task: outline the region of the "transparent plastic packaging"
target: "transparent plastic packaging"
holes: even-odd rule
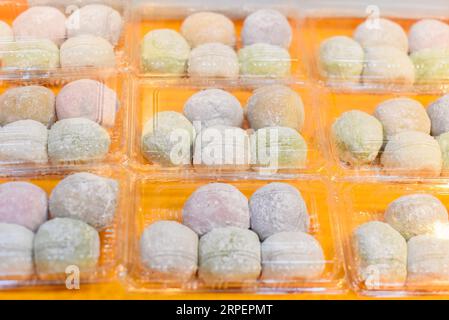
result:
[[[335,185],[337,210],[336,218],[340,227],[341,242],[344,248],[347,278],[352,289],[359,294],[378,297],[393,296],[410,296],[436,294],[448,294],[448,283],[444,279],[445,268],[441,267],[445,258],[437,255],[438,250],[442,249],[429,243],[421,249],[425,251],[415,262],[414,257],[418,258],[416,248],[410,249],[410,240],[416,243],[419,238],[423,239],[429,237],[442,242],[446,241],[448,233],[445,223],[436,222],[431,225],[433,230],[425,235],[417,235],[409,239],[407,253],[409,257],[408,265],[403,271],[407,270],[407,277],[400,280],[387,280],[382,277],[382,270],[387,270],[386,263],[383,267],[380,261],[378,265],[367,266],[366,278],[362,278],[358,262],[360,258],[354,246],[354,233],[357,228],[366,223],[376,221],[386,223],[384,215],[389,205],[398,198],[414,194],[429,195],[437,198],[447,209],[448,205],[447,180],[428,180],[423,183],[391,182],[377,182],[373,180],[352,182],[342,182]],[[413,207],[408,211],[416,209],[421,211],[415,213],[425,214],[427,210],[422,207]],[[414,267],[427,264],[427,268]],[[386,249],[381,251],[388,254]],[[436,206],[430,207],[436,210]]]
[[[130,18],[132,29],[130,40],[129,53],[132,60],[132,67],[139,77],[164,78],[184,78],[188,77],[199,80],[205,79],[230,80],[240,79],[251,82],[279,80],[284,81],[293,81],[297,79],[304,79],[306,74],[306,66],[301,58],[302,36],[300,31],[301,17],[296,5],[289,1],[284,1],[266,6],[252,1],[243,7],[238,4],[230,3],[226,6],[209,5],[205,3],[192,3],[188,6],[172,3],[152,3],[140,1],[133,6]],[[181,25],[185,18],[195,13],[207,11],[222,14],[231,19],[235,26],[235,46],[231,46],[240,57],[228,58],[234,55],[229,52],[225,53],[220,49],[209,48],[205,50],[194,48],[190,51],[181,34]],[[243,47],[241,34],[243,22],[246,16],[259,9],[272,9],[277,10],[287,17],[292,32],[291,43],[288,50],[276,45],[264,48],[254,48],[254,52],[238,53]],[[177,49],[178,57],[168,58],[162,62],[152,61],[148,55],[148,62],[151,67],[144,67],[142,56],[142,45],[144,37],[151,31],[160,29],[170,29],[173,44]],[[187,62],[190,56],[189,51],[193,54],[191,63]],[[237,68],[240,72],[229,72]],[[191,72],[188,72],[188,66],[192,67]],[[172,31],[179,32],[177,36]],[[223,56],[217,52],[223,52]],[[266,52],[265,58],[262,52]],[[208,34],[212,35],[212,31]],[[250,58],[254,53],[254,57]]]
[[[58,168],[70,165],[88,166],[94,164],[117,164],[123,162],[126,145],[126,139],[128,112],[127,102],[128,96],[128,76],[119,72],[93,73],[89,72],[75,76],[63,75],[35,79],[9,80],[2,81],[0,89],[2,131],[1,138],[2,160],[0,164],[4,170],[11,170],[24,167],[39,169],[47,167]],[[69,148],[69,153],[65,152],[61,153],[56,149],[47,148],[48,142],[51,142],[52,128],[62,120],[71,122],[70,118],[82,118],[98,131],[109,137],[110,142],[107,153],[89,158],[89,147],[81,152],[88,156],[82,160],[75,157],[64,159],[72,150],[75,156],[78,151],[71,147],[76,141],[68,138],[69,132],[63,133],[68,140],[62,141],[58,148],[64,146]],[[32,119],[39,121],[38,115],[44,108],[48,108],[47,113],[52,113],[52,119],[43,124],[34,122],[35,126],[40,125],[41,129],[46,136],[42,144],[42,157],[30,159],[29,154],[37,150],[33,145],[29,145],[37,136],[31,139],[26,137],[27,132],[17,128],[18,121]],[[37,88],[44,93],[38,96],[53,97],[33,100],[33,90]],[[64,138],[55,133],[53,141]],[[74,132],[83,133],[86,128],[83,124],[83,130]],[[92,140],[94,145],[101,140]],[[91,143],[84,139],[84,143]]]
[[[446,94],[443,90],[438,93],[424,94],[408,91],[399,92],[382,90],[375,93],[350,90],[340,90],[336,92],[327,91],[323,88],[319,98],[318,106],[321,131],[321,138],[331,174],[340,177],[358,177],[367,176],[390,179],[436,178],[447,176],[447,168],[445,164],[445,147],[438,144],[439,133],[435,134],[434,129],[438,124],[434,119],[430,119],[428,110],[429,106]],[[351,125],[344,128],[342,119],[346,119],[348,124],[352,121]],[[377,131],[373,134],[368,133],[373,127],[373,122]],[[400,116],[405,107],[413,110],[404,113]],[[349,117],[355,113],[360,117]],[[400,110],[396,115],[394,110]],[[415,134],[420,137],[414,139]]]
[[[265,181],[245,180],[234,181],[193,179],[157,181],[145,178],[137,178],[133,196],[134,201],[128,232],[130,236],[125,266],[126,274],[123,280],[129,290],[147,292],[165,290],[180,290],[184,292],[205,292],[209,291],[273,293],[278,292],[311,292],[334,293],[343,291],[339,258],[339,245],[333,242],[334,228],[329,211],[327,199],[328,184],[323,180],[281,181],[299,189],[306,203],[311,220],[308,232],[321,244],[324,255],[324,268],[321,276],[313,279],[299,280],[272,280],[268,279],[253,281],[226,282],[206,284],[195,276],[190,279],[181,281],[175,277],[163,277],[145,267],[141,259],[140,246],[140,238],[145,228],[160,220],[182,221],[182,209],[189,196],[198,188],[208,183],[215,182],[229,183],[234,186],[249,198],[257,189],[269,183]]]
[[[30,275],[15,275],[11,273],[0,275],[0,288],[11,288],[29,286],[51,286],[55,285],[59,286],[74,285],[88,283],[107,282],[115,279],[124,244],[120,241],[124,236],[127,213],[127,203],[129,195],[129,181],[127,171],[120,167],[108,166],[102,166],[100,167],[90,167],[81,169],[72,167],[68,167],[58,170],[50,170],[46,169],[38,171],[16,169],[13,178],[3,171],[1,179],[1,184],[14,181],[21,182],[28,182],[41,188],[46,192],[48,197],[57,184],[63,179],[72,174],[83,172],[87,172],[98,176],[115,180],[118,184],[117,204],[113,221],[111,225],[99,232],[100,240],[100,255],[96,266],[89,272],[80,272],[75,269],[68,269],[67,274],[63,273],[59,274],[47,273],[43,273],[37,274],[36,270]],[[50,215],[48,221],[54,220]]]
[[[150,173],[158,173],[168,175],[183,175],[187,174],[208,175],[214,175],[218,173],[226,175],[237,175],[241,177],[260,176],[289,176],[301,174],[318,174],[325,166],[324,160],[319,149],[317,137],[315,133],[316,125],[313,120],[316,111],[313,107],[313,95],[307,85],[296,85],[288,86],[301,97],[304,107],[304,124],[299,132],[307,146],[307,154],[305,163],[283,164],[273,152],[273,161],[264,166],[262,162],[257,163],[257,159],[262,159],[256,155],[251,158],[257,148],[253,148],[255,144],[249,145],[250,153],[250,167],[245,160],[234,159],[226,160],[226,150],[237,153],[237,149],[223,149],[223,165],[213,166],[205,162],[200,162],[194,154],[199,151],[194,145],[192,149],[193,157],[192,162],[181,164],[177,166],[171,166],[155,163],[144,157],[142,146],[142,135],[145,125],[153,121],[155,126],[158,126],[157,115],[161,112],[173,111],[183,114],[184,106],[191,96],[205,89],[221,89],[233,95],[240,103],[244,109],[249,98],[253,93],[253,88],[237,84],[221,85],[211,85],[192,83],[186,84],[154,83],[148,80],[134,81],[133,96],[132,127],[129,151],[130,165],[141,172]],[[243,128],[250,138],[254,133],[246,117],[244,117]],[[295,151],[287,142],[286,147],[278,147],[283,152],[289,154]],[[278,138],[282,142],[282,137],[268,134],[266,140]],[[212,132],[211,128],[202,129]],[[194,141],[197,142],[198,133]],[[203,148],[202,155],[206,154]],[[269,149],[266,154],[271,154]],[[277,99],[275,95],[273,102]]]

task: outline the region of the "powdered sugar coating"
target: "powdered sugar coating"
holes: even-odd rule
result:
[[[90,225],[100,231],[112,225],[114,220],[115,213],[117,206],[119,186],[117,181],[85,172],[70,175],[58,183],[50,195],[49,206],[51,216],[54,217],[78,219]]]
[[[191,46],[193,48],[206,43],[221,43],[231,47],[235,45],[236,38],[234,25],[232,21],[224,15],[212,12],[198,12],[190,15],[184,20],[181,26],[181,33]]]
[[[409,57],[406,52],[400,50],[392,46],[376,46],[374,47],[369,47],[365,48],[365,62],[362,74],[362,79],[364,83],[375,82],[391,82],[396,84],[409,85],[413,84],[415,80],[415,69],[411,59]]]
[[[442,154],[443,165],[442,166],[442,173],[443,177],[448,175],[449,165],[449,132],[446,132],[436,137],[436,139],[440,147]]]
[[[143,39],[141,45],[141,64],[144,72],[182,74],[186,73],[187,63],[190,53],[190,47],[186,40],[181,35],[175,31],[170,29],[159,29],[148,32]]]
[[[10,123],[21,120],[34,120],[39,122],[48,127],[52,125],[56,119],[55,108],[55,96],[51,89],[41,86],[33,86],[16,87],[16,88],[9,89],[0,96],[0,125],[4,125]]]
[[[100,241],[98,232],[93,228],[87,224],[81,221],[67,218],[55,218],[41,225],[35,236],[34,245],[34,255],[36,271],[40,275],[60,273],[65,274],[66,268],[73,265],[77,266],[82,273],[94,271],[100,255]]]
[[[422,19],[413,24],[410,29],[408,35],[410,50],[411,53],[425,49],[429,49],[444,48],[449,49],[449,25],[441,21],[434,19]]]
[[[60,63],[60,54],[59,49],[51,40],[45,39],[41,39],[37,40],[24,40],[5,43],[1,44],[2,48],[1,63],[1,68],[5,70],[15,70],[19,69],[34,70],[55,69],[59,67]]]
[[[383,143],[383,128],[381,123],[374,117],[364,112],[356,110],[345,112],[336,119],[331,128],[331,139],[339,159],[352,165],[356,165],[368,164],[375,160]]]
[[[358,42],[354,41],[353,39],[346,36],[334,36],[323,41],[320,46],[319,57],[320,70],[323,75],[328,78],[347,79],[354,79],[358,81],[363,69],[364,53],[363,49]]]
[[[119,12],[108,6],[100,4],[90,4],[92,5],[87,5],[73,12],[67,19],[67,34],[69,38],[84,34],[89,34],[101,37],[107,40],[114,45],[117,45],[120,38],[123,26],[123,21]]]
[[[198,77],[219,77],[234,78],[238,76],[239,72],[239,65],[237,55],[231,47],[220,43],[207,43],[198,46],[191,51],[188,62],[188,72],[189,76]]]
[[[413,285],[425,285],[431,283],[443,282],[447,284],[449,281],[449,239],[445,238],[440,238],[433,235],[419,235],[412,238],[408,241],[408,255],[407,264],[408,272],[407,283]]]
[[[286,17],[278,11],[269,9],[260,9],[247,16],[244,21],[241,34],[242,40],[244,46],[251,45],[257,43],[266,43],[286,48],[290,46],[292,38],[292,29]]]
[[[60,52],[60,62],[62,67],[115,67],[116,63],[114,49],[112,45],[106,40],[100,37],[89,35],[80,35],[68,39],[61,45]]]
[[[34,233],[23,226],[5,223],[0,223],[0,276],[29,276],[34,273],[33,248]]]
[[[34,232],[38,229],[40,225],[46,221],[48,216],[48,200],[46,192],[36,185],[26,182],[21,182],[17,181],[0,184],[0,222],[20,225],[25,227]]]
[[[98,81],[87,79],[82,79],[71,82],[63,87],[56,99],[56,112],[59,120],[70,118],[86,118],[108,127],[114,126],[116,114],[119,104],[116,92],[111,89],[104,84]]]
[[[312,236],[303,232],[298,231],[294,232],[281,232],[270,236],[261,244],[262,264],[262,279],[271,280],[311,279],[318,278],[323,273],[325,266],[324,256],[322,248],[319,242]]]
[[[389,46],[394,47],[403,52],[408,53],[408,40],[407,35],[402,27],[397,22],[382,18],[372,20],[369,19],[358,25],[353,35],[354,39],[360,43],[364,48],[378,46]]]
[[[354,252],[354,257],[358,275],[365,284],[369,286],[369,281],[379,281],[382,283],[400,285],[405,282],[407,274],[407,245],[405,239],[392,227],[386,223],[377,221],[371,221],[358,226],[354,231],[352,235],[352,245]]]
[[[236,127],[224,126],[218,125],[220,126],[213,126],[202,130],[196,137],[194,145],[193,164],[196,166],[203,166],[219,168],[223,169],[228,168],[245,170],[249,167],[250,161],[250,140],[245,130]]]
[[[407,175],[428,176],[439,176],[442,168],[442,154],[437,141],[432,137],[422,132],[414,131],[404,131],[391,137],[387,143],[381,158],[381,163],[385,172],[393,174],[399,170],[407,173]]]
[[[0,20],[0,42],[3,42],[14,41],[14,36],[12,28],[10,27],[8,23],[5,22]]]
[[[257,76],[280,77],[286,76],[290,74],[291,64],[291,60],[289,52],[285,48],[264,43],[257,43],[252,45],[246,46],[239,50],[238,54],[238,58],[240,66],[240,74],[250,76]]]
[[[193,126],[186,117],[179,113],[171,111],[165,111],[158,113],[147,121],[143,129],[141,140],[141,148],[143,156],[150,161],[165,166],[170,166],[191,165],[191,150],[195,134],[195,130]]]
[[[185,281],[188,280],[194,276],[197,270],[198,260],[198,238],[197,234],[184,225],[174,221],[157,221],[146,228],[143,233],[140,240],[140,250],[141,260],[144,266],[159,277],[178,278]]]
[[[0,129],[0,160],[8,163],[25,162],[42,163],[48,161],[47,151],[48,131],[46,127],[42,123],[32,120],[21,120],[8,124]]]
[[[187,200],[183,208],[183,223],[201,236],[207,233],[213,229],[231,226],[247,229],[249,228],[250,220],[248,201],[244,194],[240,192],[237,188],[232,185],[223,183],[209,183],[198,188]]]
[[[415,68],[416,76],[416,84],[433,84],[439,81],[445,81],[449,80],[449,48],[435,48],[433,49],[423,49],[419,51],[414,52],[409,56],[413,62]]]
[[[248,120],[252,129],[256,130],[265,127],[272,127],[276,126],[285,127],[289,127],[300,131],[304,123],[305,114],[304,113],[304,106],[301,97],[289,87],[281,85],[271,85],[257,88],[249,99],[246,106],[246,111]]]
[[[50,128],[48,139],[48,153],[49,157],[52,162],[83,161],[101,160],[107,156],[111,142],[111,140],[108,132],[98,124],[88,119],[80,118],[71,118],[58,121]]]
[[[219,125],[228,126],[241,127],[243,122],[243,111],[239,100],[234,96],[228,92],[220,89],[207,89],[198,92],[191,96],[186,102],[184,106],[184,114],[194,125],[196,132],[200,132],[203,129],[210,127]]]
[[[55,8],[48,6],[35,6],[37,7],[32,7],[21,13],[14,21],[12,25],[13,30],[16,40],[44,39],[48,39],[59,45],[66,39],[66,17],[62,12]]]
[[[444,133],[449,132],[449,94],[441,97],[428,106],[427,113],[431,121],[431,132],[433,136],[438,136]]]
[[[375,108],[374,116],[382,123],[385,137],[388,139],[388,137],[403,131],[419,131],[428,134],[430,133],[430,129],[431,123],[425,109],[421,103],[414,99],[403,97],[385,100]]]
[[[435,230],[435,226],[440,223],[445,223],[449,222],[448,217],[448,213],[445,207],[439,199],[429,194],[410,194],[399,198],[390,203],[385,212],[385,221],[402,234],[406,240],[407,240],[417,235],[431,233]]]
[[[208,285],[219,285],[225,283],[254,282],[259,276],[261,269],[261,257],[259,240],[256,234],[250,230],[233,227],[227,227],[223,228],[217,228],[202,236],[199,243],[199,278]]]
[[[273,182],[258,189],[251,197],[249,201],[249,205],[251,217],[251,229],[258,234],[262,241],[276,233],[287,231],[298,231],[307,232],[310,224],[310,219],[305,202],[300,192],[293,186],[286,183]]]

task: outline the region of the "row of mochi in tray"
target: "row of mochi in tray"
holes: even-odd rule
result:
[[[407,175],[430,176],[438,176],[449,168],[449,95],[445,95],[432,103],[425,109],[421,103],[413,99],[403,97],[386,100],[378,105],[373,115],[357,110],[348,111],[340,115],[330,128],[330,138],[336,154],[340,160],[354,167],[362,167],[374,164],[380,154],[380,163],[385,171],[391,173],[402,170],[407,171]]]
[[[400,25],[392,20],[380,18],[376,19],[370,18],[355,28],[353,38],[346,36],[335,36],[327,39],[321,43],[319,51],[319,62],[321,74],[329,80],[346,80],[367,83],[375,81],[382,81],[409,85],[414,83],[418,84],[436,80],[449,80],[449,25],[442,21],[434,19],[421,19],[411,26],[408,36]]]
[[[278,168],[297,168],[304,167],[307,159],[307,146],[306,142],[299,132],[303,128],[305,118],[303,101],[299,95],[289,87],[281,85],[271,85],[257,88],[249,99],[244,111],[236,97],[222,89],[209,89],[197,92],[185,102],[183,114],[172,111],[159,112],[147,121],[143,129],[141,139],[141,149],[143,154],[150,162],[165,166],[174,166],[191,165],[193,149],[193,164],[220,167],[238,167],[244,168],[252,164],[263,167]],[[250,135],[242,127],[244,123],[244,112],[251,128],[255,132]]]
[[[236,78],[239,74],[249,76],[286,76],[290,74],[291,58],[288,49],[292,40],[292,30],[287,18],[277,11],[269,9],[261,9],[250,14],[244,21],[241,33],[242,47],[237,54],[234,50],[237,42],[234,23],[228,18],[222,14],[211,12],[197,12],[190,15],[184,20],[181,26],[181,34],[171,29],[158,29],[148,32],[144,37],[141,43],[141,65],[143,72],[162,74],[182,75],[186,73],[193,77],[219,77]]]
[[[96,267],[100,254],[100,233],[113,225],[118,201],[119,185],[117,181],[112,179],[85,172],[70,174],[56,185],[48,198],[46,192],[37,185],[23,181],[14,181],[0,184],[0,277],[23,276],[31,276],[36,272],[43,275],[50,274],[64,274],[67,266],[76,266],[83,272],[92,271]]]
[[[110,133],[104,127],[114,127],[116,113],[119,107],[119,103],[116,92],[99,81],[87,79],[81,79],[69,83],[63,87],[56,97],[51,89],[43,86],[31,86],[15,87],[7,90],[0,97],[0,130],[0,160],[5,163],[22,163],[31,162],[36,163],[47,162],[49,157],[52,162],[69,161],[87,161],[105,158],[111,143]]]
[[[54,69],[60,67],[112,67],[116,65],[116,59],[114,51],[114,47],[119,41],[123,27],[123,20],[119,12],[107,6],[99,4],[90,4],[76,10],[68,17],[61,11],[53,7],[47,6],[37,6],[29,8],[17,16],[10,27],[6,22],[0,21],[0,54],[2,70],[29,69]]]
[[[192,193],[185,203],[182,212],[182,224],[175,221],[159,220],[149,225],[142,233],[140,243],[140,255],[143,266],[151,275],[161,280],[175,279],[186,281],[193,278],[198,270],[198,277],[208,285],[215,285],[224,283],[249,282],[257,280],[260,275],[263,280],[277,280],[288,281],[320,278],[325,266],[325,259],[321,245],[312,235],[308,234],[310,221],[309,212],[300,192],[294,187],[286,183],[275,182],[266,185],[258,189],[249,200],[233,185],[222,183],[210,183],[200,187]]]

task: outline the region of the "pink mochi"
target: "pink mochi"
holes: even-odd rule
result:
[[[36,185],[26,182],[8,182],[0,185],[0,223],[7,223],[20,225],[25,227],[32,231],[36,231],[42,223],[46,221],[48,217],[48,199],[45,191]]]
[[[114,126],[117,109],[119,104],[116,92],[106,86],[100,82],[94,80],[82,79],[70,83],[63,87],[56,99],[56,112],[59,120],[70,118],[85,118],[94,121],[106,127],[110,127]]]
[[[186,202],[183,209],[183,224],[189,227],[199,235],[203,235],[216,228],[226,227],[230,226],[248,229],[250,216],[249,211],[248,199],[235,187],[229,184],[221,183],[210,183],[199,188],[192,194]]]
[[[55,8],[47,6],[37,6],[28,9],[19,15],[14,21],[12,27],[16,40],[41,39],[49,39],[59,46],[66,39],[66,17],[62,12]]]

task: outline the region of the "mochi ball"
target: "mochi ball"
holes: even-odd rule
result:
[[[358,25],[353,35],[354,39],[361,44],[361,46],[365,48],[379,46],[389,46],[394,47],[403,52],[408,53],[408,38],[403,28],[397,22],[382,18],[373,20],[369,19]]]
[[[275,182],[266,185],[258,189],[251,197],[249,201],[251,229],[258,234],[260,239],[264,240],[272,235],[280,232],[297,231],[307,232],[310,224],[310,219],[306,204],[300,192],[294,187],[286,183],[281,183]]]
[[[431,132],[433,136],[438,136],[444,133],[449,132],[449,94],[441,97],[429,105],[427,109],[427,113],[430,119],[431,123]]]
[[[407,284],[412,285],[428,285],[431,283],[437,284],[441,282],[447,284],[449,281],[449,239],[445,238],[440,238],[433,235],[419,235],[412,238],[408,241],[408,250],[407,269],[408,271]]]
[[[198,238],[197,234],[187,227],[175,221],[158,221],[145,228],[140,240],[140,253],[142,264],[152,273],[160,279],[178,279],[186,281],[192,278],[195,274],[197,270],[198,260]]]
[[[403,97],[395,98],[384,101],[377,106],[373,115],[382,123],[385,137],[387,138],[403,131],[419,131],[430,135],[430,129],[431,123],[425,109],[421,103],[414,99]]]
[[[303,137],[294,129],[286,127],[266,127],[258,130],[250,136],[251,149],[251,163],[255,169],[267,170],[288,169],[297,169],[306,167],[307,157],[307,144]]]
[[[402,171],[408,175],[417,176],[439,176],[442,169],[442,154],[438,142],[432,137],[422,132],[414,131],[405,131],[392,136],[386,145],[383,153],[381,157],[381,163],[384,169],[387,173],[392,174]]]
[[[295,91],[288,87],[283,85],[270,85],[256,89],[248,101],[246,107],[246,112],[248,120],[252,129],[257,130],[266,127],[273,127],[277,126],[282,127],[289,127],[300,131],[303,127],[305,115],[303,102],[300,96]]]
[[[263,43],[257,43],[252,45],[246,46],[239,50],[238,54],[238,58],[240,66],[240,74],[246,76],[256,76],[279,77],[287,76],[290,74],[291,60],[289,52],[285,49],[281,47]]]
[[[449,222],[448,217],[448,213],[445,207],[439,199],[429,194],[410,194],[398,198],[391,203],[390,203],[385,212],[385,221],[403,235],[406,240],[418,235],[423,234],[431,233],[434,231],[437,224],[441,224]]]
[[[58,121],[50,128],[48,139],[48,154],[51,162],[59,162],[86,161],[101,160],[105,158],[109,150],[111,140],[108,132],[98,124],[88,119],[80,118],[71,118]]]
[[[6,124],[21,120],[34,120],[41,123],[45,126],[49,127],[56,121],[55,104],[55,96],[52,90],[42,86],[30,85],[32,86],[17,87],[9,89],[0,96],[0,125],[6,125]]]
[[[404,85],[412,85],[415,80],[415,69],[411,59],[409,57],[406,52],[391,46],[377,46],[375,47],[369,47],[365,48],[365,62],[362,74],[362,79],[364,83],[375,82],[389,82]]]
[[[187,200],[183,208],[183,224],[190,228],[201,236],[216,228],[226,227],[230,226],[248,229],[250,222],[250,217],[248,201],[245,195],[232,185],[223,183],[210,183],[197,188]]]
[[[185,102],[183,112],[187,119],[192,122],[197,133],[202,129],[219,125],[237,127],[241,127],[243,123],[243,111],[239,100],[229,92],[219,89],[205,89],[194,94]]]
[[[111,68],[116,66],[116,61],[113,46],[106,40],[100,37],[91,35],[84,34],[70,38],[61,45],[60,52],[60,61],[62,67],[100,67]]]
[[[199,277],[206,285],[213,286],[229,283],[242,283],[255,282],[259,276],[261,269],[261,256],[259,239],[255,233],[249,230],[235,227],[223,227],[214,229],[200,238],[199,247]]]
[[[244,170],[248,168],[250,163],[250,140],[248,135],[245,130],[237,127],[223,126],[214,126],[202,130],[196,137],[194,145],[193,164],[198,167],[202,166],[219,168],[220,169],[240,169]]]
[[[2,54],[0,55],[1,63],[1,68],[4,70],[15,70],[19,69],[30,70],[55,69],[59,67],[60,63],[60,54],[59,49],[51,40],[45,39],[38,40],[23,40],[2,44]]]
[[[371,221],[361,225],[354,230],[352,236],[352,246],[354,253],[355,266],[360,280],[364,282],[367,287],[374,285],[384,284],[395,285],[403,285],[406,280],[407,272],[407,244],[402,235],[387,223],[376,221]]]
[[[16,18],[13,22],[12,27],[14,34],[16,40],[44,39],[48,39],[59,45],[66,39],[66,17],[61,11],[53,7],[47,6],[35,6],[37,7],[32,7],[26,10],[16,17]]]
[[[6,125],[2,128],[0,128],[0,161],[8,163],[17,163],[21,162],[28,163],[44,163],[48,161],[47,151],[48,131],[46,127],[42,123],[32,120],[20,120]]]
[[[292,39],[292,29],[286,17],[278,11],[269,9],[261,9],[254,12],[245,18],[242,29],[241,34],[243,45],[246,46],[258,43],[265,43],[282,47],[287,48],[290,46]]]
[[[436,137],[436,139],[440,147],[442,154],[442,162],[443,160],[442,168],[443,172],[442,173],[443,177],[448,175],[449,165],[449,132],[446,132]]]
[[[12,28],[10,27],[8,23],[5,22],[0,20],[0,42],[5,42],[14,41],[14,36]]]
[[[106,127],[113,127],[115,123],[116,114],[119,104],[116,92],[99,81],[87,79],[81,79],[69,83],[62,88],[56,99],[56,112],[59,120],[71,118],[86,118],[98,123]]]
[[[181,26],[181,33],[188,42],[193,48],[206,43],[221,43],[231,47],[235,46],[236,38],[234,23],[224,15],[212,12],[198,12],[190,15],[184,20]]]
[[[187,63],[190,53],[190,47],[186,40],[181,35],[175,31],[170,29],[159,29],[148,32],[144,37],[141,44],[141,65],[143,72],[156,73],[182,74],[186,73]]]
[[[376,158],[383,143],[383,128],[381,122],[374,117],[364,112],[356,110],[345,112],[334,122],[331,128],[331,140],[339,159],[352,165],[357,166],[373,162]]]
[[[34,273],[33,250],[34,233],[23,226],[13,224],[3,223],[0,222],[0,277],[21,276],[30,276]]]
[[[147,121],[143,129],[141,140],[141,149],[143,156],[149,161],[164,166],[168,166],[191,165],[192,146],[195,135],[195,129],[188,119],[179,113],[171,111],[158,112],[153,118]]]
[[[35,236],[34,243],[34,256],[36,271],[39,275],[54,274],[65,274],[66,267],[74,265],[78,267],[82,273],[94,272],[100,256],[100,240],[98,232],[92,227],[82,221],[66,218],[55,218],[41,225]]]
[[[434,19],[422,19],[413,24],[410,29],[408,35],[410,51],[411,53],[425,49],[439,49],[444,48],[449,49],[449,25],[441,21]]]
[[[16,224],[25,227],[34,232],[38,229],[40,225],[46,221],[48,216],[48,198],[46,192],[38,186],[27,182],[13,181],[0,184],[0,223]]]
[[[90,4],[92,5],[87,5],[76,10],[67,18],[67,34],[69,38],[80,35],[87,34],[93,35],[104,38],[114,45],[117,45],[120,38],[123,26],[123,21],[119,12],[108,6],[100,4]]]
[[[53,190],[50,196],[49,203],[49,209],[52,217],[67,218],[77,219],[87,223],[93,227],[100,231],[112,225],[117,207],[119,187],[118,182],[112,179],[106,178],[93,174],[85,172],[71,174],[59,182]]]
[[[415,52],[410,55],[410,57],[413,62],[415,68],[416,76],[416,84],[426,84],[441,80],[445,81],[449,80],[449,48],[445,49],[424,49]]]
[[[343,80],[351,80],[353,79],[358,80],[363,70],[364,58],[365,54],[361,45],[353,39],[346,36],[336,36],[327,39],[321,43],[319,51],[319,61],[320,73],[327,78],[333,78]]]
[[[29,6],[34,6],[51,5],[56,7],[64,11],[70,6],[73,6],[75,0],[27,0]],[[99,3],[107,5],[117,9],[117,10],[122,9],[126,1],[122,0],[76,0],[75,3],[79,6],[84,6],[90,4],[97,4]]]
[[[198,46],[191,51],[188,62],[188,74],[192,77],[217,77],[234,78],[238,76],[239,72],[239,64],[237,55],[232,47],[219,43],[207,43]]]
[[[262,265],[262,279],[267,280],[281,280],[314,279],[319,278],[324,271],[325,265],[323,250],[319,242],[312,236],[306,233],[299,231],[292,231],[288,232],[280,232],[272,235],[265,240],[261,245]]]

